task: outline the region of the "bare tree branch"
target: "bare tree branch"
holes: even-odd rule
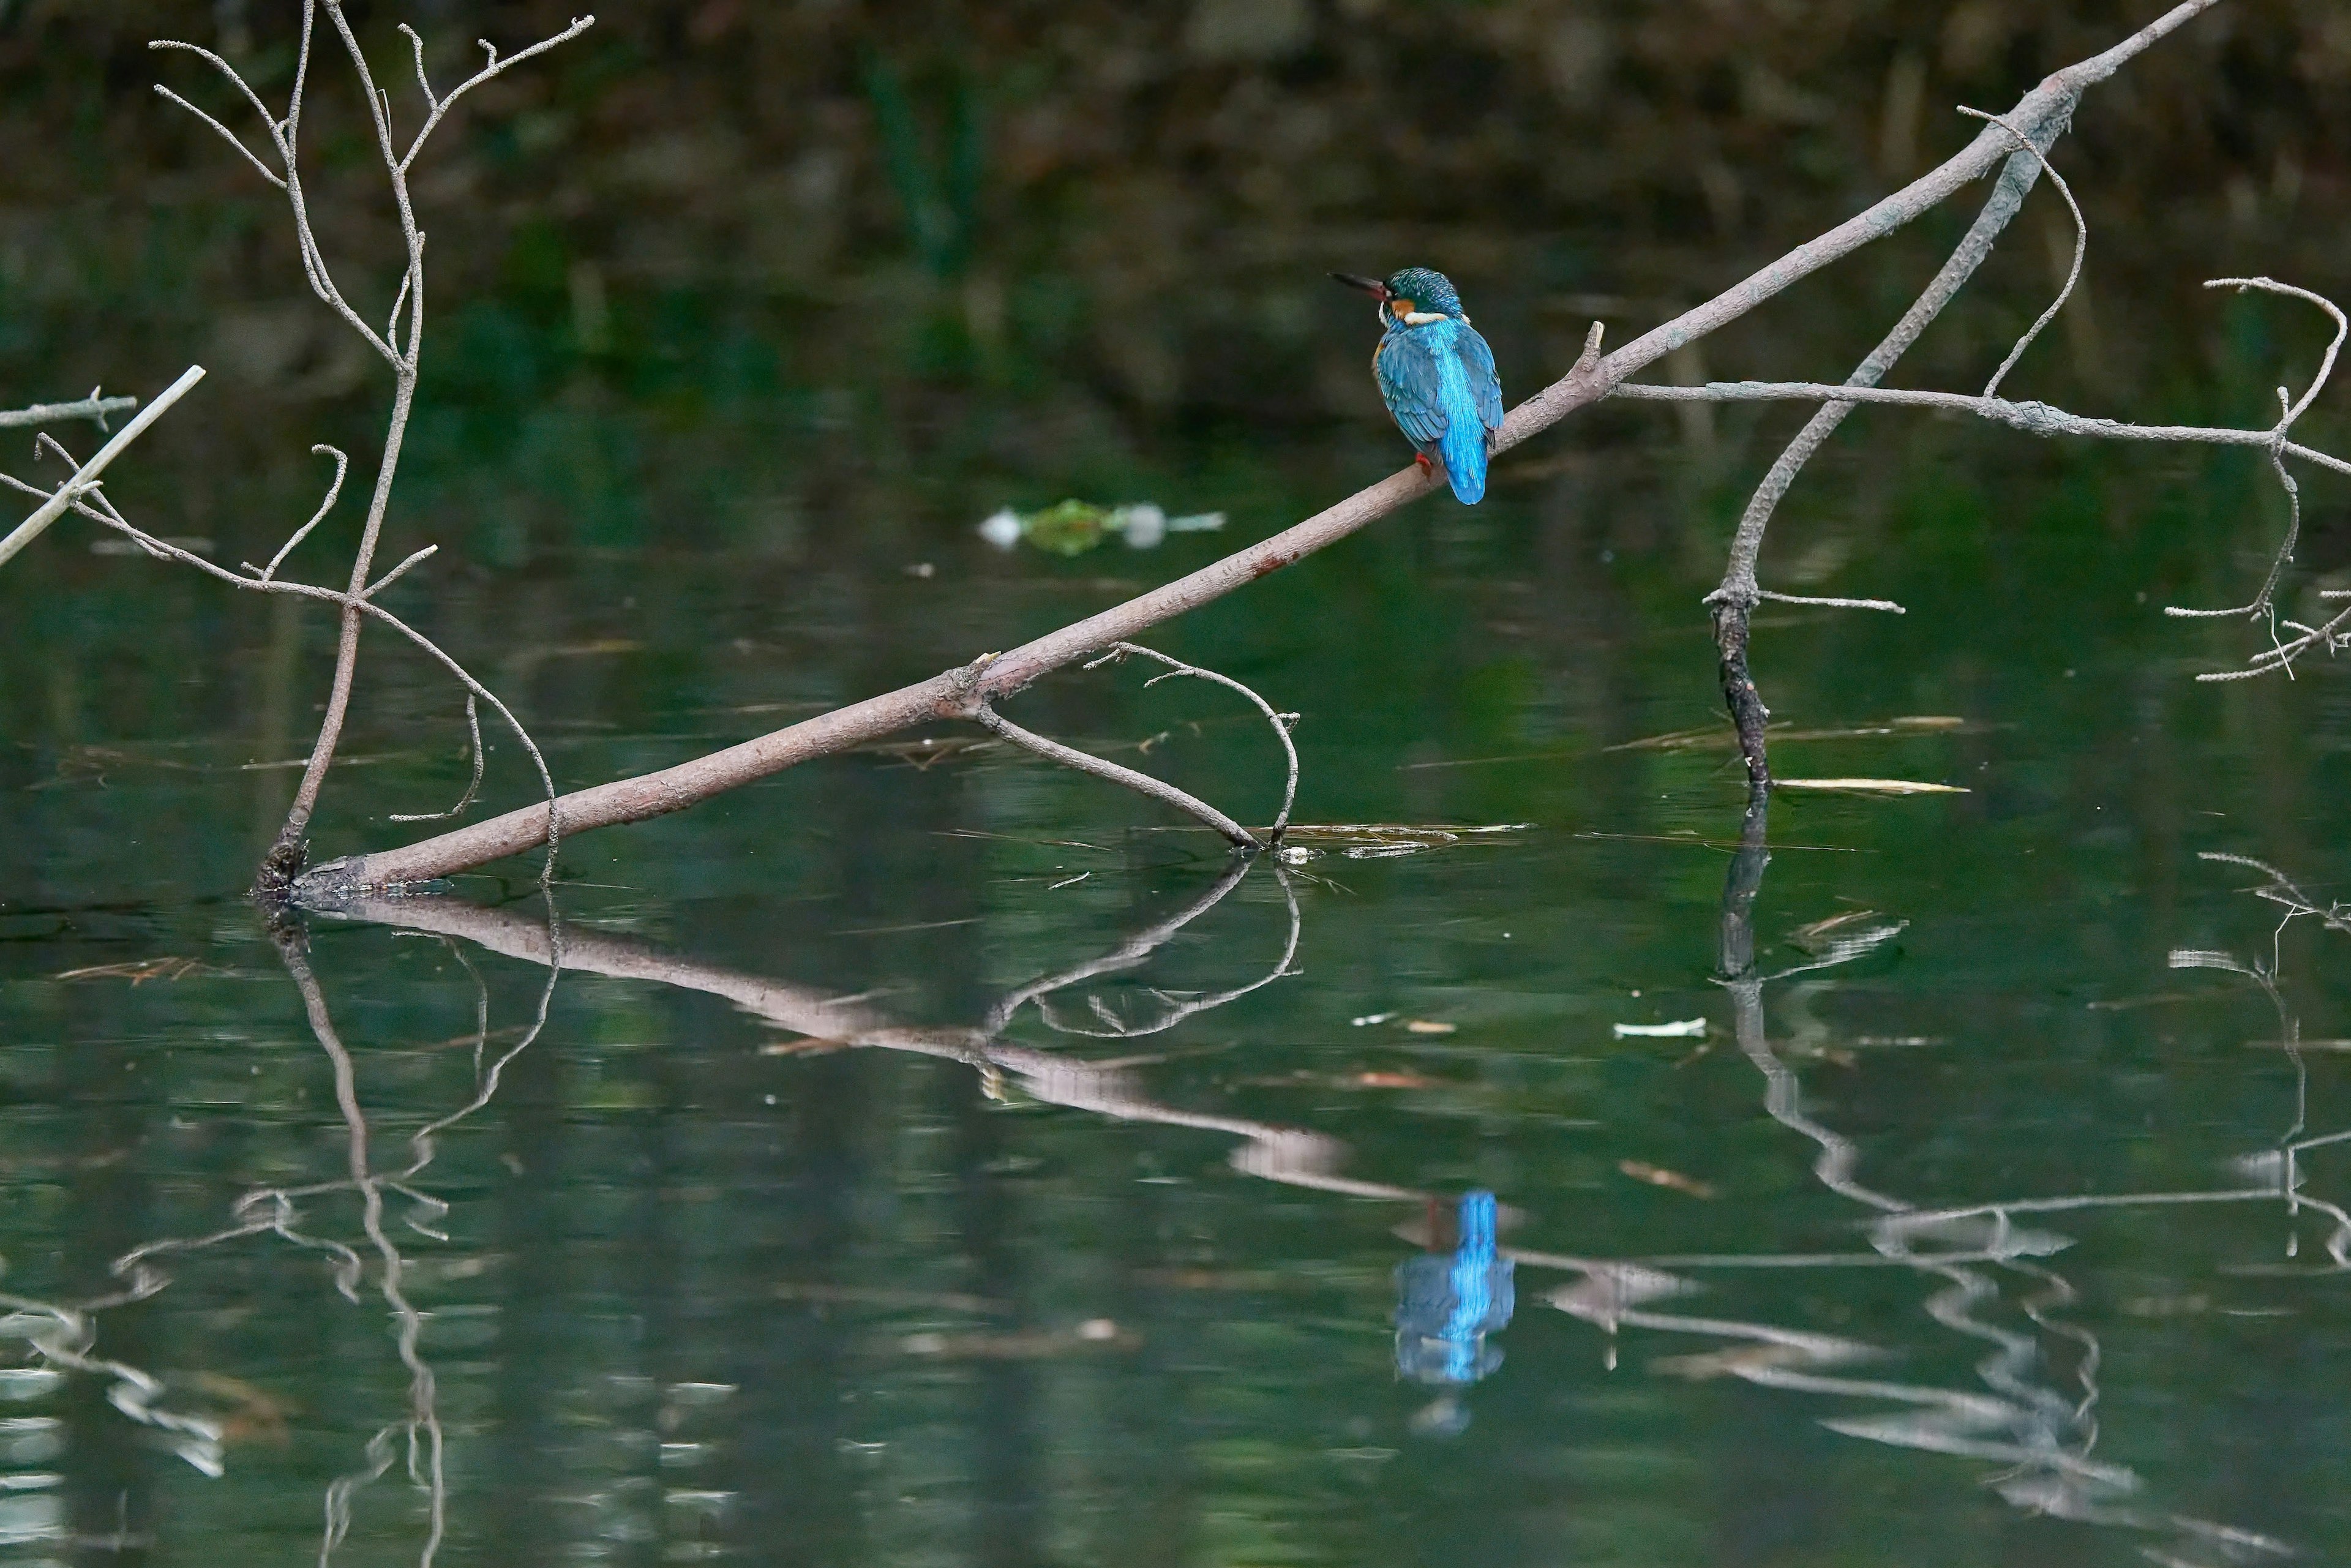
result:
[[[1146,688],[1163,680],[1184,675],[1207,680],[1239,693],[1264,715],[1283,748],[1287,763],[1287,776],[1282,802],[1270,830],[1268,843],[1279,846],[1286,831],[1296,792],[1299,775],[1299,760],[1290,732],[1300,715],[1278,713],[1262,696],[1240,682],[1215,671],[1189,664],[1147,647],[1123,642],[1112,644],[1111,652],[1083,665],[1088,671],[1128,656],[1147,658],[1169,666],[1167,673],[1145,682]]]
[[[978,706],[1019,691],[1042,676],[1266,577],[1431,493],[1437,482],[1415,466],[1398,472],[1304,521],[1168,584],[1018,647],[676,766],[575,792],[559,802],[568,831],[632,821],[678,810],[804,761],[861,745],[914,725],[942,719],[974,719]],[[1496,451],[1509,449],[1608,394],[1640,370],[1760,306],[1826,266],[1907,225],[1970,183],[2005,165],[2038,173],[2038,163],[2011,151],[2018,133],[2037,144],[2066,124],[2081,94],[2217,2],[2188,0],[2099,55],[2054,73],[2026,93],[2004,118],[2012,130],[1989,124],[1966,148],[1938,167],[1701,304],[1601,357],[1595,335],[1567,375],[1511,411],[1496,440]],[[401,848],[329,862],[305,873],[298,891],[305,897],[335,898],[383,884],[450,874],[521,852],[539,842],[547,827],[544,809],[533,806]]]
[[[0,412],[0,428],[26,427],[85,419],[94,420],[104,431],[108,414],[136,409],[139,400],[132,396],[101,397],[96,388],[89,397],[69,402],[30,405],[22,409]]]
[[[21,524],[0,540],[0,565],[20,552],[83,497],[93,492],[103,471],[206,374],[202,366],[193,366],[120,430]]]
[[[388,96],[378,85],[340,0],[304,0],[296,74],[285,115],[277,119],[245,78],[214,52],[176,40],[157,40],[150,47],[187,51],[205,59],[231,82],[262,118],[282,165],[282,174],[273,172],[222,123],[166,89],[158,89],[231,141],[257,170],[287,195],[299,257],[311,289],[386,361],[393,374],[394,392],[379,466],[345,594],[334,671],[320,728],[278,836],[262,866],[265,886],[283,885],[306,858],[305,837],[348,716],[366,601],[432,552],[429,546],[370,583],[413,402],[421,356],[424,296],[424,235],[418,225],[407,179],[412,163],[455,99],[479,83],[586,30],[593,17],[575,18],[568,29],[500,62],[492,49],[490,64],[445,98],[435,98],[426,75],[422,37],[404,25],[429,114],[404,152],[394,148]],[[381,336],[351,306],[336,285],[314,231],[298,171],[298,139],[319,5],[322,3],[359,79],[400,223],[405,256],[401,279],[385,330]],[[273,587],[276,566],[332,505],[343,481],[343,461],[338,453],[338,475],[327,502],[253,583]]]
[[[258,569],[244,562],[245,569],[265,581],[270,580],[287,556],[316,528],[336,503],[348,471],[349,459],[340,450],[322,444],[311,447],[313,455],[329,455],[335,460],[336,471],[326,496],[310,519],[295,531],[271,559],[266,567]]]
[[[1059,764],[1123,787],[1189,814],[1221,833],[1238,848],[1253,851],[1262,847],[1253,834],[1222,812],[1165,781],[1075,749],[1022,728],[982,702],[970,715],[972,719],[998,737]]]

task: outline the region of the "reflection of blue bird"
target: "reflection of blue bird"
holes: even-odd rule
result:
[[[1501,1353],[1485,1343],[1487,1335],[1509,1325],[1514,1307],[1513,1263],[1498,1253],[1498,1205],[1492,1193],[1475,1190],[1460,1198],[1456,1217],[1458,1233],[1452,1251],[1416,1255],[1398,1267],[1395,1357],[1399,1375],[1424,1384],[1456,1385],[1478,1382],[1500,1364]]]
[[[1488,457],[1505,414],[1491,349],[1470,325],[1451,282],[1437,271],[1414,267],[1398,272],[1385,281],[1334,272],[1337,280],[1373,294],[1378,299],[1383,335],[1374,358],[1374,374],[1389,412],[1416,449],[1416,461],[1426,471],[1433,459],[1441,462],[1455,497],[1466,505],[1479,502],[1485,491]]]

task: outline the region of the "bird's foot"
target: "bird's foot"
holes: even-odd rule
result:
[[[1416,453],[1414,461],[1424,476],[1434,475],[1434,464],[1426,453]]]

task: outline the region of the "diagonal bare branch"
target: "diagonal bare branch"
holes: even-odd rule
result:
[[[1437,483],[1415,466],[1392,475],[1301,523],[1167,584],[1015,648],[674,767],[593,787],[563,799],[562,818],[569,831],[634,821],[686,807],[777,771],[924,723],[972,716],[976,705],[1010,695],[1043,675],[1277,572],[1434,491]],[[1819,270],[1918,218],[1965,186],[2005,165],[2035,172],[2039,165],[2014,154],[2010,132],[1989,125],[1967,147],[1935,169],[1721,292],[1604,356],[1586,353],[1563,377],[1512,410],[1496,441],[1496,451],[1511,448],[1609,393],[1645,367],[1752,310]],[[326,897],[469,869],[536,846],[548,827],[545,809],[532,806],[400,848],[328,862],[304,875],[301,895]],[[2102,53],[2055,72],[2023,95],[2005,118],[2035,142],[2066,123],[2084,92],[2218,2],[2187,0]]]

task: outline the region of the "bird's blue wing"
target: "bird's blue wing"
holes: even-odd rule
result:
[[[1396,423],[1416,448],[1426,451],[1435,448],[1443,437],[1448,423],[1442,399],[1443,376],[1437,346],[1426,332],[1414,330],[1389,332],[1374,355],[1374,370],[1383,398]]]
[[[1484,339],[1473,329],[1463,323],[1456,335],[1481,423],[1489,431],[1499,431],[1504,419],[1503,402],[1492,351]]]

